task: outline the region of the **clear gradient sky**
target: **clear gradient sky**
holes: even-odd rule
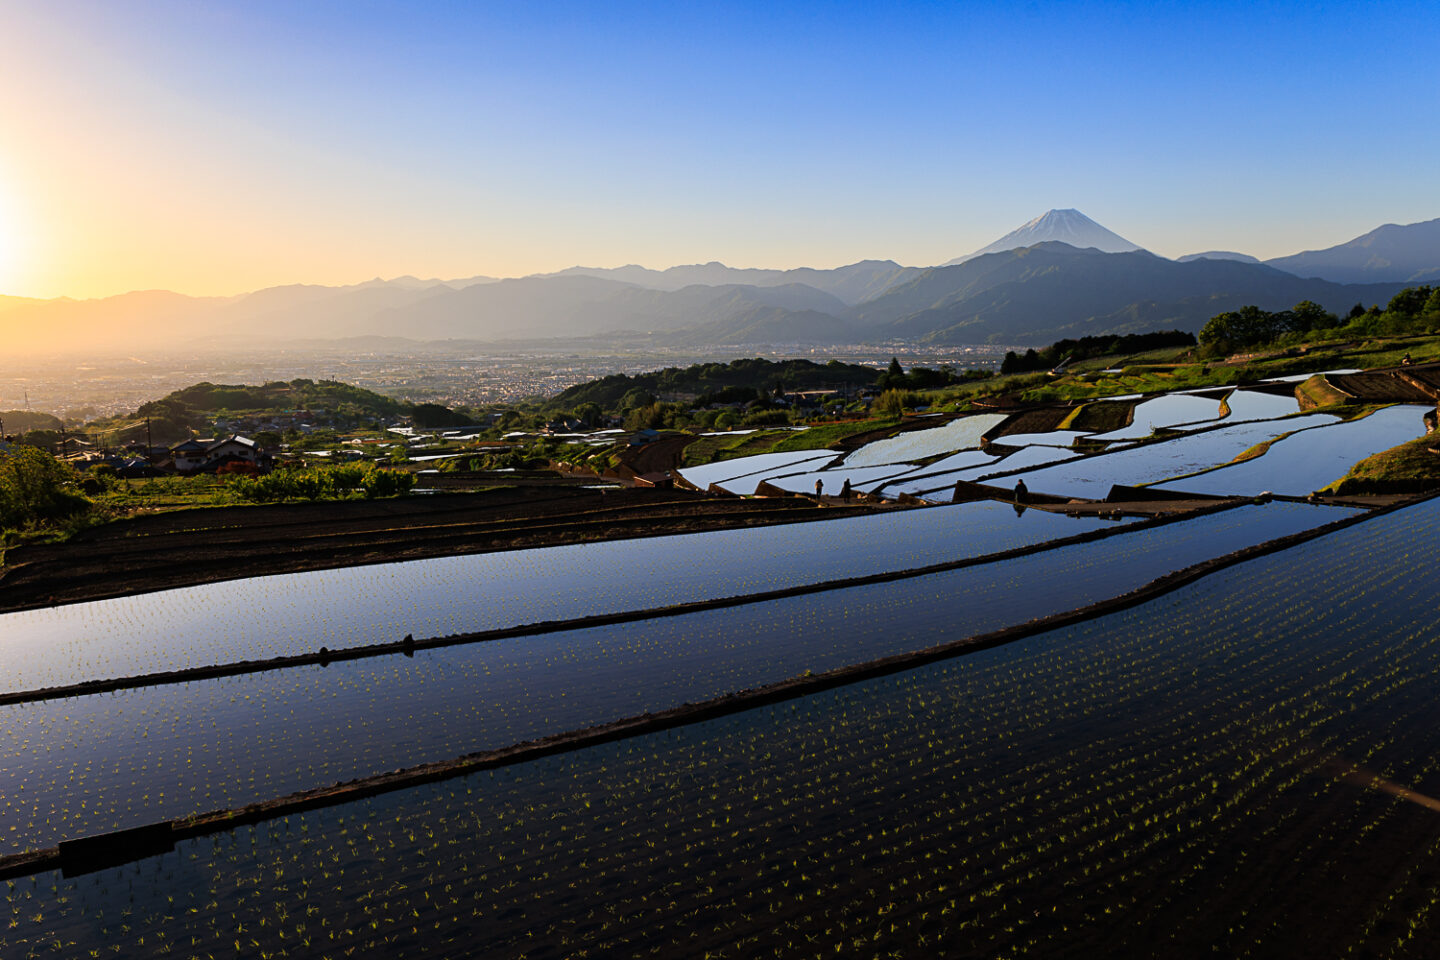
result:
[[[1169,257],[1218,247],[1271,257],[1339,243],[1381,224],[1440,217],[1440,12],[1430,3],[759,3],[481,2],[0,0],[0,294],[91,297],[149,288],[224,295],[286,282],[351,283],[377,276],[516,276],[579,264],[664,266],[717,259],[734,266],[835,266],[869,257],[927,266],[971,251],[1052,207],[1075,207],[1134,242]]]

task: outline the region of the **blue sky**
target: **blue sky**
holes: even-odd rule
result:
[[[579,264],[660,266],[716,259],[738,266],[832,266],[874,256],[922,266],[967,253],[1052,207],[1075,207],[1131,240],[1168,257],[1218,247],[1270,257],[1341,242],[1380,224],[1440,217],[1439,69],[1433,4],[1094,4],[146,3],[11,0],[0,40],[0,294],[92,296],[151,286],[218,295],[281,282],[353,282],[376,275],[516,275]]]

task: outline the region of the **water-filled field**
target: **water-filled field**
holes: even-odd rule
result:
[[[1440,523],[1440,506],[1428,502],[1212,576],[1145,605],[967,657],[683,728],[184,843],[167,855],[73,879],[54,873],[12,883],[0,950],[66,957],[113,949],[129,956],[171,945],[188,955],[277,955],[691,956],[1280,957],[1432,957],[1440,911],[1439,727],[1432,721],[1440,683],[1440,632],[1427,579],[1414,574],[1440,562],[1440,542],[1417,534]]]
[[[1158,428],[1190,423],[1216,420],[1220,415],[1219,398],[1197,396],[1177,393],[1158,397],[1136,405],[1130,425],[1110,432],[1092,435],[1091,440],[1123,440],[1140,439],[1148,436]]]
[[[976,414],[957,419],[936,428],[906,432],[890,438],[869,443],[847,456],[844,462],[847,467],[868,466],[909,461],[979,446],[984,433],[1003,422],[1006,417],[998,414]]]
[[[52,844],[61,839],[243,803],[695,701],[791,677],[932,646],[1107,599],[1195,562],[1352,514],[1346,509],[1275,502],[1238,508],[1100,540],[939,574],[667,618],[369,659],[0,707],[0,852]]]
[[[941,503],[947,498],[933,495],[949,493],[957,481],[976,481],[985,479],[993,475],[1032,469],[1038,466],[1073,459],[1078,456],[1074,451],[1046,445],[1033,445],[1022,448],[1011,454],[987,464],[941,473],[925,470],[915,471],[912,475],[894,480],[872,489],[878,489],[888,495],[904,493],[930,497]]]
[[[1180,490],[1188,492],[1252,495],[1266,491],[1294,495],[1305,495],[1322,488],[1345,475],[1353,464],[1371,455],[1414,439],[1426,432],[1422,417],[1428,408],[1412,405],[1396,405],[1355,420],[1300,432],[1273,443],[1264,455],[1200,475],[1157,485],[1157,489]]]
[[[1039,469],[1019,475],[1031,490],[1072,497],[1104,498],[1113,484],[1142,485],[1195,472],[1226,463],[1253,446],[1288,432],[1337,423],[1339,418],[1329,414],[1309,414],[1277,421],[1263,421],[1222,426],[1196,433],[1188,433],[1165,441],[1133,447]]]
[[[1069,447],[1077,440],[1090,435],[1081,431],[1067,430],[1054,430],[1049,432],[1020,434],[1008,434],[996,439],[995,442],[1006,446],[1019,447],[1036,445],[1049,446]]]
[[[750,475],[763,470],[777,471],[810,462],[816,467],[835,458],[837,454],[827,451],[805,450],[801,451],[761,454],[687,468],[677,471],[687,482],[704,491],[711,484]]]
[[[11,691],[143,673],[395,641],[409,633],[424,638],[737,595],[964,559],[1113,526],[1113,522],[1028,511],[1018,518],[1008,505],[972,502],[930,509],[897,510],[818,523],[800,523],[412,561],[260,578],[0,615],[0,689]]]
[[[1223,420],[1227,423],[1278,418],[1300,412],[1298,401],[1293,395],[1281,396],[1260,391],[1239,389],[1231,392],[1224,400],[1230,412]]]
[[[814,493],[817,481],[823,485],[822,494],[832,496],[840,494],[844,483],[849,480],[853,489],[872,486],[876,483],[907,473],[911,464],[891,464],[867,467],[845,468],[799,473],[788,473],[784,475],[770,477],[767,482],[778,489],[798,493]]]

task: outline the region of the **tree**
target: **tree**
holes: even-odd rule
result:
[[[1419,286],[1405,289],[1395,295],[1387,305],[1386,312],[1407,317],[1418,317],[1431,297],[1432,291],[1429,286]]]
[[[1199,332],[1200,344],[1211,344],[1237,346],[1246,346],[1270,341],[1291,328],[1294,322],[1293,315],[1288,310],[1272,314],[1253,305],[1247,305],[1236,311],[1230,311],[1215,315]]]
[[[433,403],[422,403],[416,405],[411,412],[412,421],[417,427],[428,428],[436,428],[455,427],[472,425],[471,417],[455,412],[442,405]]]
[[[650,406],[656,402],[656,398],[648,392],[638,387],[629,390],[620,398],[618,406],[621,411],[628,411],[636,408]]]
[[[1290,312],[1292,317],[1292,329],[1299,331],[1307,331],[1334,326],[1337,321],[1336,316],[1328,311],[1323,306],[1308,300],[1303,300],[1296,304]]]
[[[77,476],[73,469],[57,460],[50,454],[35,447],[17,445],[0,450],[0,526],[13,528],[45,523],[81,512],[89,507],[88,502],[74,492]]]
[[[887,419],[898,419],[902,417],[904,412],[904,395],[901,391],[894,389],[884,390],[872,405],[872,415]]]
[[[1422,311],[1422,316],[1428,319],[1440,321],[1440,286],[1436,286],[1426,303]]]
[[[897,357],[892,357],[887,368],[876,380],[877,387],[883,389],[902,387],[906,385],[907,379],[904,370]]]
[[[1007,351],[1000,369],[1001,374],[1021,373],[1044,368],[1048,365],[1039,353],[1032,348],[1028,348],[1023,355],[1018,355],[1011,351]]]
[[[602,412],[601,407],[595,402],[584,402],[575,406],[572,411],[572,416],[589,426],[593,427],[598,425]]]

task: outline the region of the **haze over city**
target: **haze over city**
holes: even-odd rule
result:
[[[157,287],[194,295],[230,295],[283,283],[350,284],[376,276],[518,276],[575,266],[670,265],[718,260],[737,267],[833,267],[873,257],[926,267],[972,252],[1048,208],[1078,208],[1141,247],[1168,258],[1216,248],[1270,258],[1340,243],[1386,222],[1412,223],[1440,212],[1433,124],[1440,71],[1430,53],[1434,8],[1410,2],[1317,10],[1305,4],[849,5],[473,4],[109,3],[66,1],[7,3],[0,59],[0,295],[92,298]]]

